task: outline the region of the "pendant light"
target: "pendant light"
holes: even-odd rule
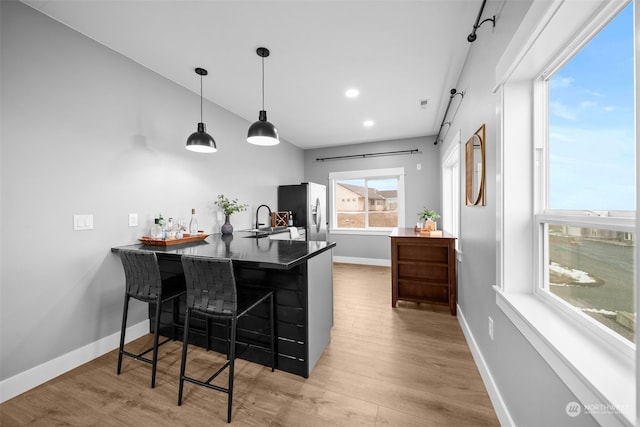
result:
[[[278,133],[274,125],[267,120],[267,114],[264,108],[264,58],[268,57],[270,53],[268,49],[264,47],[259,47],[256,51],[257,55],[262,58],[262,109],[259,113],[259,119],[250,126],[247,137],[247,141],[252,144],[266,146],[276,145],[280,143]]]
[[[195,69],[196,74],[200,75],[201,85],[200,97],[201,99],[200,105],[201,113],[201,119],[197,126],[197,131],[193,133],[187,138],[186,149],[192,151],[202,153],[213,153],[217,151],[216,143],[212,136],[206,133],[206,128],[202,118],[202,105],[203,101],[202,92],[202,76],[206,76],[208,73],[206,69],[200,68]]]

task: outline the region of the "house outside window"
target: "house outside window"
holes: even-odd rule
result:
[[[404,226],[404,168],[394,168],[392,169],[383,169],[341,172],[334,172],[329,175],[330,187],[330,207],[331,211],[330,224],[330,232],[351,232],[369,234],[388,233],[392,228]]]

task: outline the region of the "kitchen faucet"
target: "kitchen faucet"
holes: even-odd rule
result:
[[[263,204],[259,206],[258,207],[256,211],[256,229],[259,229],[261,225],[266,225],[263,223],[259,223],[258,215],[260,210],[262,207],[266,207],[268,211],[268,215],[270,219],[271,215],[271,210],[268,205],[264,204]]]

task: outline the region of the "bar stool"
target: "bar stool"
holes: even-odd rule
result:
[[[234,363],[236,356],[236,337],[237,319],[243,316],[268,298],[270,307],[270,343],[271,371],[274,372],[274,291],[262,290],[246,294],[237,290],[233,269],[232,260],[228,259],[216,259],[182,255],[182,263],[185,276],[187,295],[187,304],[184,325],[184,334],[180,373],[178,405],[182,403],[184,381],[189,382],[228,394],[227,423],[231,423],[234,373]],[[189,332],[189,324],[192,314],[203,316],[207,322],[209,318],[225,320],[230,323],[229,339],[227,351],[227,362],[205,381],[200,381],[185,374]],[[228,367],[229,376],[227,389],[210,383],[214,379]]]
[[[150,251],[130,250],[120,250],[120,258],[125,272],[126,288],[122,321],[117,371],[118,376],[121,372],[122,359],[125,355],[152,365],[151,389],[155,387],[158,347],[172,339],[168,338],[159,343],[160,321],[162,304],[168,301],[173,301],[173,341],[176,339],[176,332],[177,316],[179,312],[179,297],[185,293],[184,277],[176,276],[163,280],[160,273],[156,254]],[[154,342],[152,347],[138,354],[131,353],[124,350],[125,335],[129,301],[130,297],[148,303],[155,303],[156,307],[155,314]],[[152,359],[143,356],[152,351]]]

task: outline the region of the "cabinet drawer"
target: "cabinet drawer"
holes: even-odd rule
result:
[[[421,261],[448,264],[449,249],[448,246],[405,244],[401,243],[397,245],[398,256],[397,254],[397,261]]]
[[[438,282],[447,283],[448,279],[449,269],[448,265],[429,264],[416,262],[410,263],[398,262],[398,279],[427,279],[431,281]]]

